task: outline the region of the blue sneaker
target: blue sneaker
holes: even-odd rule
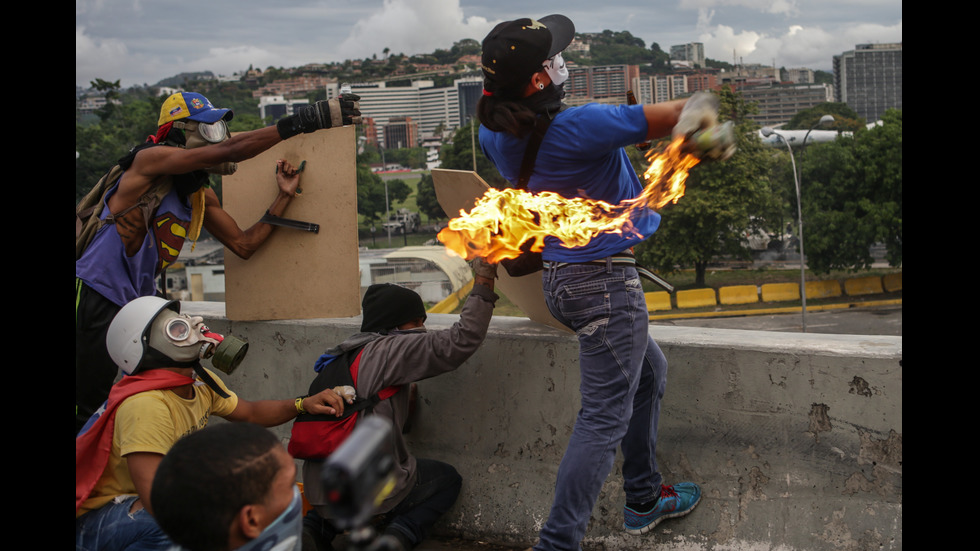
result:
[[[639,535],[649,532],[664,519],[680,517],[689,513],[699,502],[701,495],[701,488],[694,482],[683,482],[673,485],[662,485],[661,495],[655,506],[651,510],[644,513],[638,512],[628,507],[624,507],[624,513],[625,519],[624,528],[629,534]]]

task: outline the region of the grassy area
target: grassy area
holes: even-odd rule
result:
[[[424,232],[403,234],[392,232],[390,244],[388,238],[387,231],[380,227],[376,233],[372,238],[371,231],[361,228],[359,232],[359,245],[371,249],[396,248],[407,246],[414,246],[423,245],[428,241],[435,239],[437,233],[431,232]]]
[[[389,179],[402,179],[411,189],[410,195],[402,202],[394,201],[388,206],[392,212],[405,207],[410,211],[419,213],[423,225],[430,225],[444,220],[432,220],[426,214],[419,211],[417,203],[417,197],[418,185],[424,171],[414,171],[410,172],[391,174]],[[360,245],[370,248],[387,248],[387,233],[381,230],[380,223],[376,224],[378,231],[376,236],[378,243],[377,247],[373,246],[370,231],[370,223],[365,222],[365,216],[358,214],[358,224],[360,239]],[[404,237],[392,233],[392,247],[404,246]],[[413,242],[413,236],[422,234],[409,234],[408,240],[410,245],[419,245],[434,237],[434,233],[418,242]],[[383,237],[384,244],[381,243]]]

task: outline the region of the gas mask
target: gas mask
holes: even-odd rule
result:
[[[567,67],[561,53],[559,53],[543,62],[543,66],[546,72],[555,86],[559,87],[567,80],[569,75]]]
[[[184,130],[185,144],[185,149],[191,149],[219,143],[229,138],[229,132],[225,120],[219,120],[214,123],[206,123],[189,120],[181,120],[173,122],[173,127]],[[237,163],[231,162],[227,162],[205,169],[209,174],[232,175],[237,169]]]
[[[178,362],[193,362],[210,358],[213,366],[226,374],[231,374],[240,364],[247,352],[248,344],[233,336],[225,336],[212,332],[203,322],[203,318],[179,314],[171,310],[164,310],[154,320],[150,330],[148,343],[151,348]]]

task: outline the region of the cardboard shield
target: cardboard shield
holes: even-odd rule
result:
[[[306,160],[299,184],[302,193],[292,199],[283,214],[284,218],[320,225],[318,233],[286,227],[276,227],[262,247],[247,262],[225,249],[225,283],[226,317],[232,320],[269,320],[352,317],[360,314],[360,286],[358,268],[355,131],[352,125],[295,136],[240,164],[235,174],[222,178],[223,208],[245,229],[263,216],[278,192],[275,175],[276,161],[282,157],[296,167]]]
[[[466,171],[442,169],[435,169],[431,171],[438,202],[450,218],[459,216],[461,210],[469,211],[490,186],[475,171]],[[498,272],[498,279],[495,285],[519,308],[532,320],[568,332],[572,331],[552,316],[545,303],[542,288],[542,271],[516,278],[509,276],[502,267]]]

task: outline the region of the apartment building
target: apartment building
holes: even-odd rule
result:
[[[880,44],[858,44],[854,49],[833,57],[834,75],[834,90],[837,101],[845,103],[857,113],[869,122],[878,121],[888,108],[902,108],[902,43],[884,43]]]
[[[589,66],[569,67],[569,77],[565,84],[564,89],[566,93],[565,102],[571,105],[576,105],[589,102],[625,102],[626,94],[634,79],[639,77],[639,67],[635,65],[621,65]]]
[[[745,101],[755,102],[758,106],[758,112],[748,117],[763,126],[773,126],[787,122],[799,111],[810,108],[822,103],[833,101],[833,90],[830,85],[822,84],[771,84],[758,86],[746,86],[739,89]]]
[[[352,91],[360,96],[360,109],[363,116],[373,119],[376,129],[376,139],[385,147],[394,147],[386,142],[384,130],[394,117],[410,117],[417,126],[417,139],[423,139],[433,136],[440,127],[447,132],[453,131],[466,121],[475,111],[474,86],[479,85],[482,91],[482,81],[478,76],[455,80],[452,87],[436,87],[432,80],[421,80],[412,82],[405,86],[394,86],[381,82],[352,84]]]
[[[695,42],[684,44],[671,46],[669,54],[672,65],[676,62],[680,62],[679,64],[684,66],[701,68],[705,67],[705,56],[703,43]]]

